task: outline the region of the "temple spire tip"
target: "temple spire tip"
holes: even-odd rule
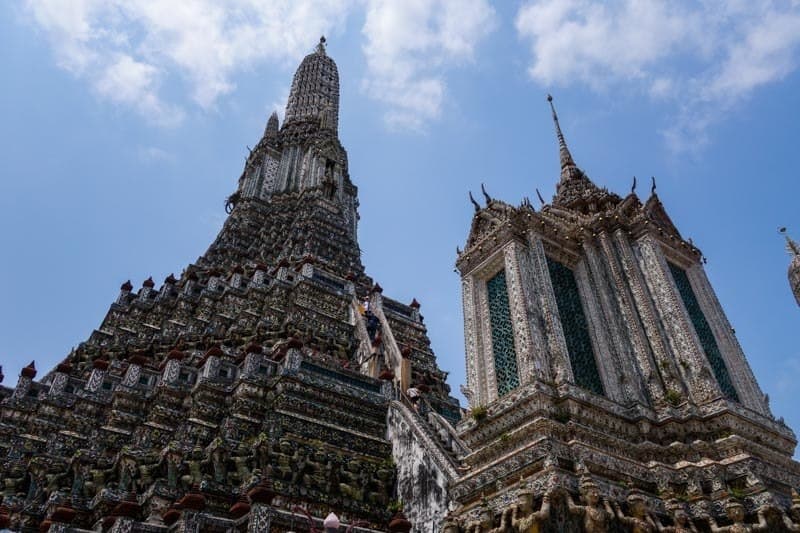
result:
[[[557,114],[553,102],[553,96],[547,93],[547,100],[550,106],[558,140],[559,146],[560,162],[563,176],[565,168],[576,166],[568,148],[565,139],[561,130]]]

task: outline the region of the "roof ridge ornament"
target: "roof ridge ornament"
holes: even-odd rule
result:
[[[490,195],[486,191],[484,183],[481,183],[481,190],[483,194],[486,201],[487,207],[492,201],[492,199]]]
[[[479,212],[481,209],[480,205],[477,202],[474,198],[471,191],[469,191],[469,198],[475,209],[475,212]]]
[[[546,203],[540,192],[538,188],[535,189],[535,190],[539,200],[542,206],[544,206]]]

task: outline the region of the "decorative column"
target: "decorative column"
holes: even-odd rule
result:
[[[482,319],[474,289],[476,281],[473,276],[462,277],[462,301],[464,320],[464,332],[466,357],[467,397],[470,408],[486,404],[488,400],[484,367],[479,360],[481,349],[480,329],[479,324]]]
[[[93,369],[87,382],[85,389],[90,392],[95,392],[99,391],[105,378],[109,364],[109,361],[102,356],[92,362]]]
[[[120,288],[120,292],[118,297],[116,303],[120,305],[126,305],[128,302],[130,294],[133,288],[133,286],[130,280],[128,280],[122,284]]]
[[[71,370],[71,365],[68,363],[60,363],[56,368],[53,374],[50,389],[48,393],[51,396],[57,396],[64,392],[69,379],[69,375]]]
[[[180,373],[181,362],[185,356],[183,352],[177,349],[173,349],[168,354],[164,363],[162,363],[162,374],[159,383],[160,386],[164,386],[169,384],[173,384],[178,381]]]
[[[671,349],[673,359],[676,363],[691,396],[699,404],[721,397],[722,393],[714,378],[708,361],[700,347],[700,342],[688,316],[686,309],[678,294],[678,290],[670,273],[660,246],[651,235],[645,235],[637,241],[640,265],[657,310]]]
[[[544,247],[540,236],[532,231],[529,231],[528,235],[531,265],[534,274],[533,278],[536,284],[535,292],[538,296],[538,307],[541,319],[544,325],[544,330],[553,380],[557,384],[574,381],[566,343],[559,318],[559,314],[554,291],[550,278]]]
[[[481,381],[483,395],[481,404],[487,404],[498,398],[493,348],[491,334],[491,325],[490,321],[488,292],[485,279],[476,277],[474,280],[475,306],[479,319],[477,324],[480,334],[477,339],[479,343],[478,359],[477,363],[482,370]]]
[[[619,351],[621,347],[620,337],[612,306],[603,276],[595,251],[591,245],[585,242],[583,247],[586,260],[578,263],[574,269],[575,280],[578,286],[590,336],[593,344],[595,361],[603,383],[603,390],[606,396],[622,404],[626,404],[632,401],[641,400],[633,391],[628,380],[623,382],[620,377],[626,375],[631,379],[633,372],[621,359]]]
[[[13,398],[24,398],[28,393],[33,380],[35,378],[37,371],[35,367],[35,361],[32,361],[31,363],[22,369],[19,377],[18,382],[12,395]]]
[[[121,383],[123,386],[130,387],[135,387],[138,383],[141,372],[141,366],[135,362],[129,361],[128,367]]]
[[[645,337],[644,341],[652,351],[653,357],[652,361],[644,355],[647,351],[639,355],[637,347],[637,358],[652,399],[656,402],[663,399],[666,390],[680,391],[684,388],[677,376],[680,376],[676,363],[669,355],[666,341],[658,324],[657,312],[647,291],[647,286],[628,237],[621,229],[614,232],[613,236],[619,255],[622,272],[624,272],[633,302],[633,311],[638,312]]]
[[[247,492],[247,496],[250,502],[250,514],[247,531],[249,533],[269,533],[273,514],[271,503],[275,495],[272,485],[271,480],[265,475],[258,484],[253,487]]]
[[[529,252],[520,244],[513,241],[505,248],[505,260],[509,292],[510,305],[512,312],[515,338],[521,385],[537,379],[547,382],[553,381],[547,359],[546,341],[541,330],[535,291],[535,278]]]
[[[607,284],[613,290],[610,296],[615,304],[618,333],[620,337],[619,345],[620,355],[624,358],[626,365],[626,374],[639,378],[635,388],[636,399],[645,405],[649,403],[648,397],[655,399],[663,397],[663,388],[657,383],[644,378],[653,374],[654,365],[638,314],[635,309],[628,286],[630,282],[624,277],[614,243],[606,231],[601,231],[598,236],[598,243],[603,256],[608,277]]]

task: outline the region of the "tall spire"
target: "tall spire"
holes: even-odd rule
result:
[[[552,96],[548,94],[547,99],[550,106],[558,140],[561,170],[559,182],[556,186],[556,194],[552,200],[554,205],[584,212],[595,212],[616,204],[621,200],[618,196],[596,186],[575,163],[565,141],[554,105]]]
[[[337,67],[332,58],[327,55],[325,47],[326,39],[322,37],[314,51],[304,58],[294,75],[284,118],[284,127],[294,124],[305,123],[306,125],[316,122],[318,126],[324,114],[328,114],[325,118],[326,126],[335,133],[338,129],[339,91],[339,76]]]
[[[565,176],[565,171],[569,168],[576,168],[576,165],[568,148],[562,132],[560,126],[557,114],[553,102],[553,98],[549,93],[547,97],[552,113],[553,120],[555,125],[559,148],[560,161],[563,179]]]

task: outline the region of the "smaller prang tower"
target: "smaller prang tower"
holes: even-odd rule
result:
[[[775,419],[705,273],[701,251],[679,233],[657,195],[654,178],[645,201],[636,194],[636,180],[625,198],[598,186],[577,166],[564,138],[550,97],[562,169],[554,198],[537,209],[526,199],[517,207],[491,197],[484,188],[485,206],[473,201],[475,212],[466,246],[456,262],[462,281],[466,345],[467,385],[464,390],[473,413],[456,428],[470,453],[464,457],[465,474],[449,488],[457,509],[445,524],[445,532],[501,525],[517,514],[513,503],[531,496],[536,506],[548,494],[549,511],[539,518],[541,531],[625,531],[644,507],[667,527],[683,512],[704,532],[713,518],[722,526],[735,523],[742,507],[748,522],[765,519],[776,532],[784,530],[780,509],[790,507],[792,489],[800,486],[800,465],[792,460],[796,437],[781,419]],[[605,518],[605,526],[589,527],[588,511],[568,505],[568,498],[592,500],[592,492],[621,508]]]

